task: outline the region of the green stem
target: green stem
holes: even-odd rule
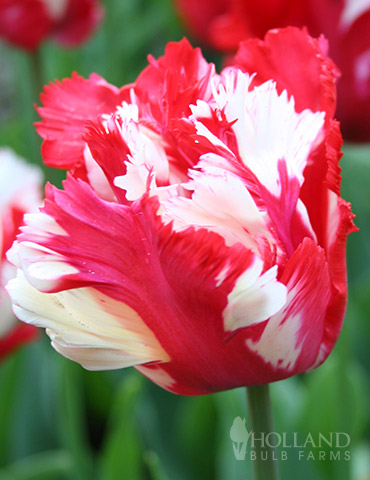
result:
[[[269,393],[269,384],[261,385],[247,387],[247,392],[248,408],[250,423],[250,428],[253,434],[251,446],[254,453],[253,462],[254,480],[278,480],[279,476],[278,472],[277,455],[276,449],[273,445],[273,437],[269,443],[268,433],[273,432],[273,422],[271,405]]]

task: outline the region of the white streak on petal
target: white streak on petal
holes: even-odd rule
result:
[[[27,280],[22,272],[18,271],[17,278],[10,281],[7,287],[14,304],[14,314],[23,321],[47,329],[47,333],[51,338],[53,347],[66,357],[79,363],[89,370],[115,369],[150,362],[170,360],[167,353],[163,350],[152,331],[145,324],[138,314],[126,304],[117,301],[92,288],[73,289],[53,294],[42,293],[33,287]]]
[[[139,109],[137,105],[126,103],[128,102],[122,102],[122,104],[118,106],[116,110],[116,114],[120,116],[123,121],[128,122],[133,121],[138,123],[139,119]]]
[[[195,118],[212,118],[212,111],[211,107],[209,103],[202,100],[197,100],[196,104],[194,105],[190,105],[190,109],[192,113]]]
[[[285,286],[276,280],[277,266],[275,266],[261,275],[263,264],[260,259],[256,257],[253,264],[239,277],[232,291],[228,296],[228,304],[223,313],[224,327],[226,331],[233,331],[265,321],[280,310],[286,304],[287,291]]]
[[[194,180],[188,184],[189,190],[193,190],[191,198],[181,197],[177,195],[162,203],[163,209],[163,220],[168,221],[174,220],[175,229],[180,230],[191,225],[199,226],[216,232],[224,237],[227,245],[231,245],[240,242],[253,251],[259,254],[259,242],[263,237],[270,246],[271,251],[275,251],[275,239],[266,224],[266,214],[259,211],[251,195],[240,179],[236,175],[213,166],[210,171],[202,172],[193,171],[188,174]]]
[[[171,391],[172,388],[176,383],[172,377],[168,373],[158,366],[155,368],[150,368],[144,365],[139,366],[135,367],[138,371],[144,375],[149,379],[155,383],[163,388]]]
[[[332,191],[328,190],[328,216],[327,233],[328,237],[327,244],[327,249],[335,242],[337,235],[338,228],[340,220],[340,211],[338,205],[338,196]]]
[[[264,332],[260,340],[255,343],[251,340],[247,340],[247,346],[253,351],[262,357],[266,363],[271,363],[273,367],[291,370],[293,369],[301,351],[301,345],[297,347],[297,336],[300,326],[300,318],[299,314],[289,317],[285,322],[280,325],[285,315],[280,314],[270,319]]]
[[[229,68],[223,71],[224,85],[219,85],[219,91],[215,93],[215,99],[219,108],[223,110],[227,120],[234,123],[231,127],[235,134],[237,140],[239,153],[246,166],[257,176],[258,180],[276,196],[280,196],[281,188],[278,167],[278,162],[282,160],[286,162],[288,175],[298,178],[301,185],[304,181],[303,172],[306,165],[308,156],[316,141],[324,123],[324,113],[316,113],[306,110],[298,114],[295,111],[293,98],[288,99],[286,91],[278,95],[274,81],[268,81],[249,92],[250,78],[237,69]]]
[[[24,270],[28,280],[35,287],[43,291],[50,291],[55,289],[63,277],[79,273],[79,270],[68,263],[64,256],[46,247],[30,242],[23,242],[19,245],[16,241],[8,253],[8,258],[14,265],[19,266]]]
[[[312,227],[311,223],[306,206],[305,205],[300,198],[299,200],[298,198],[296,207],[296,211],[300,216],[305,226],[310,233],[312,238],[316,243],[317,241],[317,237],[315,232]]]
[[[63,276],[79,273],[79,270],[72,266],[64,262],[54,261],[47,261],[43,262],[39,262],[33,263],[29,266],[28,270],[28,274],[33,278],[38,280],[47,281],[57,279]]]
[[[147,190],[148,179],[150,181],[149,190],[151,191],[155,190],[158,182],[164,184],[168,183],[169,177],[169,165],[162,138],[147,128],[139,128],[138,124],[132,120],[125,119],[121,125],[117,121],[117,126],[125,143],[129,146],[131,154],[127,156],[127,160],[124,162],[126,166],[126,171],[125,175],[117,176],[114,180],[114,185],[125,190],[126,190],[126,198],[131,201],[138,200]]]
[[[56,222],[54,218],[50,216],[43,212],[39,212],[37,213],[28,213],[24,215],[24,221],[26,225],[27,234],[38,234],[36,235],[41,236],[49,237],[53,235],[68,236],[68,233]],[[24,226],[22,230],[25,230]]]
[[[150,172],[146,165],[135,165],[126,161],[126,174],[114,178],[114,185],[126,191],[126,198],[130,201],[134,201],[138,199],[145,193],[147,188],[147,184]]]
[[[289,315],[287,311],[290,307],[290,303],[296,294],[295,288],[289,291],[286,306],[283,310],[270,318],[260,339],[256,343],[251,340],[247,340],[247,346],[254,352],[261,356],[265,362],[269,363],[275,368],[280,368],[289,370],[293,370],[301,351],[304,337],[299,345],[297,340],[299,331],[301,326],[301,318],[299,313]]]
[[[86,166],[87,176],[91,186],[102,199],[109,201],[116,201],[115,195],[102,169],[95,160],[92,155],[89,147],[85,144],[84,152],[85,168]]]
[[[230,270],[230,265],[228,264],[223,268],[215,278],[216,282],[216,287],[219,287],[224,282],[228,275]]]

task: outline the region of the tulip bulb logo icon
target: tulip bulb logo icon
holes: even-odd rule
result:
[[[246,419],[237,416],[234,420],[230,430],[230,437],[233,443],[233,447],[235,458],[238,460],[243,460],[245,459],[247,444],[250,434],[247,430],[245,425]]]

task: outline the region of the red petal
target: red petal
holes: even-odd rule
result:
[[[113,113],[118,105],[128,98],[128,93],[130,86],[125,87],[120,90],[106,82],[98,75],[92,74],[89,79],[85,79],[74,73],[70,79],[65,79],[61,82],[57,81],[44,87],[44,91],[40,97],[43,106],[36,108],[43,120],[36,124],[37,131],[44,140],[42,147],[42,152],[45,164],[54,167],[68,169],[77,166],[83,162],[83,151],[85,144],[82,138],[87,124],[95,119],[100,115]]]
[[[209,99],[211,94],[210,79],[214,71],[214,65],[207,62],[203,57],[199,48],[193,48],[185,38],[179,42],[171,42],[167,44],[164,56],[158,59],[149,56],[149,66],[139,75],[135,87],[135,92],[142,104],[140,112],[144,120],[152,118],[159,123],[157,128],[163,129],[169,126],[170,121],[177,118],[190,115],[189,105],[193,104],[199,99]]]
[[[235,64],[244,71],[251,74],[256,72],[255,83],[259,84],[270,79],[276,80],[279,93],[286,88],[289,95],[294,95],[296,110],[299,112],[307,108],[313,111],[326,111],[327,119],[333,117],[336,103],[335,79],[336,71],[334,64],[326,55],[324,49],[323,39],[316,40],[310,37],[305,30],[300,30],[292,26],[285,29],[269,31],[266,35],[264,41],[256,39],[249,40],[242,43],[234,60]]]

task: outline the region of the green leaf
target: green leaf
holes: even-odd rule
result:
[[[160,461],[159,457],[155,452],[151,451],[147,450],[149,451],[144,452],[144,462],[149,472],[151,480],[168,480],[168,477],[166,476]]]
[[[87,436],[87,430],[85,412],[85,406],[82,388],[82,376],[84,372],[81,366],[63,358],[61,364],[59,406],[59,415],[58,419],[62,443],[65,449],[70,455],[73,461],[73,473],[70,479],[83,480],[91,478],[94,468],[92,455]]]
[[[49,451],[47,452],[39,453],[24,458],[12,464],[5,469],[0,471],[0,480],[55,480],[67,477],[69,478],[72,471],[72,460],[68,453],[63,451]]]
[[[218,413],[213,396],[208,396],[190,397],[183,398],[177,411],[177,416],[175,426],[179,446],[178,450],[182,454],[185,461],[186,469],[189,473],[189,478],[199,478],[213,480],[216,474],[215,452],[217,448],[217,429]]]
[[[16,412],[15,409],[15,397],[19,390],[19,375],[22,359],[21,354],[19,353],[11,357],[1,365],[0,372],[0,442],[0,466],[4,465],[8,454],[10,429],[11,429],[13,417]]]
[[[106,437],[103,448],[101,461],[100,476],[102,480],[128,479],[133,480],[141,480],[143,477],[143,461],[142,454],[143,448],[141,442],[140,434],[137,423],[135,420],[135,412],[144,379],[144,378],[134,370],[123,381],[116,394],[113,405]]]

